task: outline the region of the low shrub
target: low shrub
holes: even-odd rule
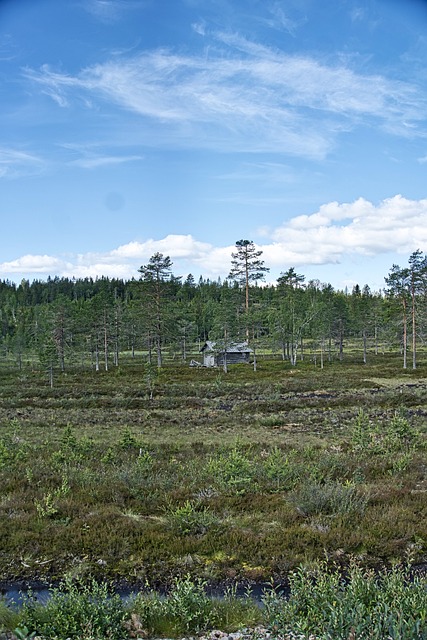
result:
[[[93,581],[89,584],[68,580],[57,589],[51,589],[51,597],[43,604],[30,594],[20,608],[13,608],[0,601],[0,631],[14,630],[14,637],[23,638],[39,637],[53,640],[123,640],[127,638],[166,637],[174,638],[196,634],[217,628],[230,632],[243,627],[255,629],[252,637],[256,638],[256,625],[261,624],[270,628],[271,637],[293,637],[342,640],[425,640],[427,636],[427,605],[425,577],[410,575],[406,569],[398,567],[378,574],[352,563],[345,575],[321,562],[307,568],[301,567],[289,575],[289,593],[285,594],[273,586],[263,591],[261,606],[252,598],[249,590],[243,597],[239,597],[235,587],[229,588],[222,598],[209,597],[206,591],[207,583],[200,579],[192,579],[189,575],[175,579],[169,592],[164,596],[152,590],[141,592],[125,602],[105,585]]]
[[[168,524],[172,531],[178,535],[203,535],[214,526],[218,524],[219,521],[215,514],[210,511],[208,507],[203,506],[198,503],[187,500],[183,505],[176,507],[168,506],[165,511],[165,514]]]
[[[269,626],[280,633],[293,632],[302,633],[304,638],[315,637],[319,640],[347,640],[351,638],[377,640],[424,640],[427,636],[427,604],[425,579],[410,577],[406,570],[399,568],[377,575],[371,571],[364,571],[356,566],[351,566],[348,577],[344,577],[336,571],[329,571],[324,563],[320,563],[313,569],[302,568],[290,574],[290,595],[287,599],[273,588],[263,596],[263,602]]]
[[[253,483],[254,467],[252,460],[242,451],[237,447],[235,447],[228,452],[224,453],[220,453],[216,456],[209,459],[207,467],[207,473],[215,478],[217,485],[224,491],[229,493],[241,495],[247,492]]]
[[[84,638],[88,640],[124,640],[127,636],[123,625],[126,615],[125,606],[120,596],[112,593],[106,583],[101,584],[94,581],[87,584],[66,579],[60,587],[52,589],[50,597],[45,604],[40,603],[31,593],[26,597],[22,606],[20,627],[26,627],[29,634],[34,633],[46,638],[58,640],[80,640]]]
[[[187,633],[196,633],[214,626],[216,621],[213,605],[205,590],[206,584],[201,580],[194,581],[187,575],[183,578],[176,578],[170,591],[164,598],[153,592],[138,594],[130,604],[130,609],[134,615],[138,615],[138,622],[141,628],[150,635],[167,635],[175,637]]]
[[[287,491],[293,488],[299,479],[301,473],[300,468],[295,460],[296,455],[292,453],[285,455],[279,447],[274,447],[265,458],[263,462],[263,470],[266,476],[276,491]]]
[[[289,495],[289,499],[303,516],[307,517],[315,515],[344,516],[354,513],[363,513],[366,507],[368,500],[368,494],[353,482],[348,482],[344,484],[336,481],[331,481],[323,484],[315,483],[309,483],[303,485]]]

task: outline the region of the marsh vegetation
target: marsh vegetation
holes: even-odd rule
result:
[[[58,376],[54,389],[48,385],[44,371],[36,366],[20,370],[4,366],[1,372],[0,436],[0,569],[4,583],[61,585],[49,606],[63,608],[64,589],[90,600],[87,590],[120,585],[143,591],[137,600],[126,605],[108,597],[117,625],[117,635],[105,636],[100,629],[87,637],[138,637],[138,628],[155,634],[178,635],[220,625],[228,629],[259,624],[279,630],[291,628],[323,637],[348,638],[352,628],[367,629],[354,637],[388,638],[373,630],[376,606],[391,611],[394,638],[425,638],[425,579],[420,575],[416,591],[407,571],[426,562],[427,517],[426,414],[427,369],[403,372],[396,356],[376,356],[368,366],[350,359],[326,363],[322,370],[311,361],[301,361],[296,368],[279,359],[258,357],[257,372],[248,365],[230,367],[229,372],[170,363],[155,371],[143,360],[122,357],[122,365],[108,372],[75,367]],[[48,638],[80,637],[81,631],[47,631],[46,617],[63,616],[30,601],[18,612],[4,606],[2,626],[46,633]],[[232,598],[220,605],[206,595],[206,587],[230,594],[236,585],[245,590],[262,589],[265,604],[262,610],[250,599]],[[189,591],[189,617],[176,618],[156,589],[172,594],[178,589]],[[418,602],[412,619],[390,604],[391,592],[384,582],[395,579],[400,584],[402,608]],[[365,591],[356,614],[349,616],[362,584]],[[280,586],[299,596],[288,600],[280,596]],[[336,629],[333,636],[321,635],[321,629]],[[313,591],[315,584],[323,584],[322,591]],[[348,589],[354,578],[359,586]]]
[[[326,558],[345,566],[355,556],[365,567],[387,567],[410,556],[413,562],[425,562],[427,469],[425,459],[426,382],[420,370],[403,375],[391,358],[380,358],[371,366],[333,364],[321,370],[303,362],[297,370],[278,361],[261,359],[256,373],[247,366],[234,367],[226,376],[217,371],[168,365],[156,376],[154,392],[144,376],[144,366],[125,366],[110,373],[77,371],[64,373],[51,390],[40,371],[3,371],[0,413],[1,540],[0,569],[5,580],[59,579],[68,574],[154,584],[167,584],[177,575],[189,575],[213,582],[280,579],[297,566]]]

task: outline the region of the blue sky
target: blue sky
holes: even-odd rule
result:
[[[227,276],[235,241],[252,239],[261,250],[272,281],[289,268],[340,289],[358,284],[380,290],[393,263],[405,265],[412,250],[427,251],[427,4],[426,0],[149,0],[2,0],[0,4],[0,195],[0,279],[103,276],[138,277],[137,269],[157,251],[172,257],[175,275],[215,278]]]

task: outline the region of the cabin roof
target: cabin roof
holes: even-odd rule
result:
[[[220,353],[225,351],[228,353],[245,353],[252,352],[252,349],[249,347],[247,342],[236,343],[232,342],[225,347],[221,346],[216,349],[216,342],[210,341],[206,341],[204,345],[200,349],[201,352],[210,351],[214,351]]]

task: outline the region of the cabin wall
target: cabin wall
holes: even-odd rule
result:
[[[203,356],[203,363],[205,367],[214,367],[216,363],[215,362],[215,358],[214,354],[208,353],[210,354],[204,353]]]
[[[245,352],[228,352],[226,358],[227,364],[238,364],[249,363],[249,358],[250,354]],[[217,355],[215,359],[217,366],[222,366],[224,363],[224,352]]]

